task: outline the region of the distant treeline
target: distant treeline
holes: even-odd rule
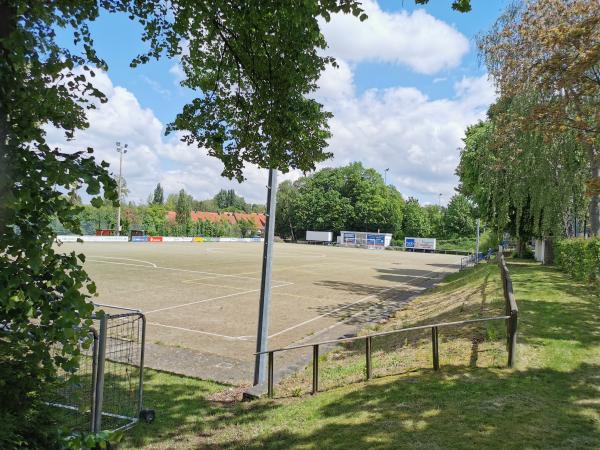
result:
[[[214,222],[207,220],[192,220],[191,211],[264,213],[265,205],[247,203],[243,197],[236,195],[234,190],[221,190],[212,199],[204,200],[196,200],[182,189],[178,194],[168,194],[165,201],[163,189],[159,183],[150,197],[147,204],[139,205],[132,202],[123,202],[121,209],[121,224],[122,234],[128,234],[130,230],[143,230],[152,235],[177,236],[195,235],[217,237],[221,236],[246,237],[255,235],[258,231],[256,225],[250,221],[241,220],[234,224],[229,223],[224,217],[221,221]],[[70,200],[75,204],[79,204],[81,208],[78,218],[80,222],[82,234],[94,234],[97,229],[116,230],[117,208],[110,202],[106,202],[99,207],[95,207],[91,205],[83,205],[79,197],[71,195]],[[54,228],[57,233],[66,233],[66,229],[55,219]],[[178,214],[176,220],[168,220],[167,211],[174,211]],[[124,195],[128,194],[125,189]]]
[[[383,178],[375,169],[364,168],[361,163],[355,162],[344,167],[323,169],[309,176],[303,177],[294,182],[286,181],[279,185],[277,202],[276,225],[276,234],[284,238],[295,239],[304,239],[307,230],[339,232],[343,230],[370,231],[379,231],[393,234],[395,239],[402,239],[406,236],[435,237],[442,239],[465,237],[474,237],[476,230],[476,214],[472,204],[462,195],[458,194],[452,197],[447,207],[436,205],[420,205],[416,198],[405,200],[397,189],[390,185],[385,185]]]

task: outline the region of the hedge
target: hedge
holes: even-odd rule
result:
[[[588,239],[580,238],[566,239],[557,242],[555,248],[555,261],[558,266],[578,281],[594,283],[600,285],[600,238],[592,238]]]

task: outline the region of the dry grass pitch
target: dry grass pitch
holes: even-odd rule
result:
[[[225,381],[249,381],[254,356],[260,287],[262,244],[253,243],[86,243],[82,244],[63,244],[60,250],[82,252],[87,256],[85,268],[97,284],[99,295],[96,302],[139,309],[146,313],[147,321],[148,366]],[[458,268],[460,257],[453,255],[429,254],[287,244],[276,244],[274,251],[273,284],[270,315],[269,348],[275,348],[312,340],[335,338],[355,330],[365,323],[381,320],[389,316],[411,297]]]

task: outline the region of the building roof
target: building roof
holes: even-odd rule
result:
[[[208,221],[215,223],[225,221],[232,225],[236,224],[238,221],[243,220],[253,222],[258,229],[261,230],[265,228],[266,220],[265,214],[257,213],[221,212],[223,213],[198,211],[192,211],[190,215],[193,221],[195,222],[199,220]],[[167,211],[167,220],[174,222],[177,215],[175,211]]]

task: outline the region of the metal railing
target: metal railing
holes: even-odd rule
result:
[[[439,328],[461,326],[485,322],[505,320],[507,328],[507,341],[508,359],[507,364],[509,368],[514,366],[516,355],[516,346],[518,311],[513,291],[511,278],[505,263],[504,257],[501,253],[498,257],[501,273],[506,315],[432,324],[417,326],[360,336],[343,338],[279,348],[257,353],[268,355],[267,390],[268,398],[274,398],[274,354],[281,352],[312,347],[312,394],[316,394],[319,390],[319,352],[321,346],[364,340],[365,344],[365,364],[366,380],[370,380],[372,376],[372,346],[373,338],[404,333],[420,330],[431,329],[432,357],[432,365],[434,370],[439,370],[440,366],[439,359]]]

